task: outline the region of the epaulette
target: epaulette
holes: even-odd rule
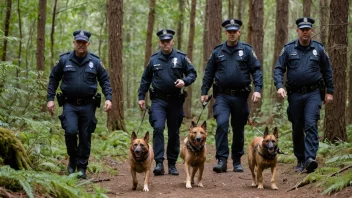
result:
[[[71,53],[71,51],[69,51],[64,53],[63,53],[59,55],[60,57],[67,54]]]
[[[158,52],[157,52],[153,54],[150,56],[152,57],[158,54]]]
[[[89,52],[91,55],[99,59],[100,59],[99,56],[96,55],[96,54]]]
[[[183,55],[186,55],[184,52],[177,50],[177,53],[179,53]]]
[[[250,47],[251,48],[253,47],[249,44],[244,42],[242,42],[242,44]]]
[[[218,45],[214,48],[214,50],[222,46],[224,44],[222,43]]]
[[[291,45],[291,44],[295,44],[295,40],[291,41],[285,44],[284,46]]]
[[[313,42],[318,44],[323,47],[324,47],[323,44],[315,40],[312,40]]]

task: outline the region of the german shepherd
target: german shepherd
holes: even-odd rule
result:
[[[252,175],[252,186],[258,186],[258,189],[263,189],[263,170],[267,168],[271,168],[272,177],[271,180],[271,189],[278,190],[275,181],[275,177],[277,169],[277,154],[279,150],[278,147],[278,131],[276,126],[273,133],[273,135],[269,134],[268,127],[266,127],[263,137],[255,137],[250,144],[248,151],[248,162]],[[256,179],[255,172],[258,174]]]
[[[148,192],[149,190],[148,185],[150,176],[151,166],[154,159],[154,154],[152,146],[148,143],[149,141],[149,132],[146,132],[144,139],[138,139],[135,132],[133,130],[131,137],[131,143],[129,151],[129,160],[131,169],[130,169],[133,181],[133,185],[132,190],[136,190],[138,182],[136,174],[136,172],[141,173],[145,172],[145,175],[143,191]]]
[[[194,184],[194,177],[199,168],[198,181],[198,186],[203,188],[202,180],[202,176],[204,168],[204,164],[206,159],[206,142],[207,134],[206,125],[206,121],[199,127],[196,123],[192,121],[191,127],[190,127],[188,136],[184,140],[182,146],[181,153],[181,157],[184,161],[185,170],[186,178],[186,188],[192,188],[192,184]],[[191,177],[190,174],[191,167],[193,168],[192,175]]]

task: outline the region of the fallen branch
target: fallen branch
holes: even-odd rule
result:
[[[96,183],[105,181],[109,181],[112,179],[108,178],[104,178],[106,179],[101,179],[93,180],[92,183]]]
[[[352,168],[352,165],[345,167],[334,173],[329,176],[330,177],[332,177],[347,170],[351,168]]]

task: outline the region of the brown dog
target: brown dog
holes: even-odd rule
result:
[[[204,168],[204,164],[206,159],[206,140],[207,136],[206,125],[206,120],[200,127],[196,125],[196,123],[192,121],[192,124],[188,136],[184,140],[181,151],[181,157],[184,161],[185,170],[186,178],[186,188],[192,188],[192,184],[194,183],[194,177],[199,168],[198,181],[198,186],[203,188],[202,180],[202,176]],[[192,176],[190,178],[190,171],[191,167],[193,168],[192,172]]]
[[[271,189],[277,190],[279,188],[276,186],[275,179],[277,162],[278,142],[278,132],[276,126],[274,130],[273,135],[269,134],[268,128],[266,127],[263,137],[255,137],[250,144],[248,151],[248,161],[249,167],[252,173],[252,180],[253,178],[252,186],[258,186],[258,189],[263,189],[263,170],[267,168],[271,168],[272,177],[271,180]],[[258,174],[256,179],[255,172]]]
[[[144,186],[143,191],[144,191],[148,192],[149,190],[148,186],[150,175],[151,166],[154,159],[154,154],[152,146],[148,143],[149,141],[149,132],[146,132],[144,139],[138,139],[135,132],[133,130],[131,137],[131,143],[129,151],[129,157],[130,165],[131,169],[130,169],[133,181],[133,185],[132,190],[136,190],[138,182],[136,174],[136,172],[141,173],[145,172]]]

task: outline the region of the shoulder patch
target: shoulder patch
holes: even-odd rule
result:
[[[64,55],[68,54],[72,51],[68,51],[68,52],[63,53],[59,55],[60,57]]]
[[[191,64],[192,64],[191,60],[186,56],[185,58],[188,63]]]
[[[186,55],[184,52],[177,50],[177,54],[178,53],[185,55]]]
[[[282,56],[285,50],[285,48],[283,47],[279,55],[280,56]]]
[[[253,49],[252,52],[253,58],[254,56],[257,60],[258,59]]]
[[[98,57],[96,54],[89,52],[91,55],[99,59],[99,55]]]
[[[103,67],[106,71],[106,68],[103,63],[104,62],[100,62],[101,67]]]

